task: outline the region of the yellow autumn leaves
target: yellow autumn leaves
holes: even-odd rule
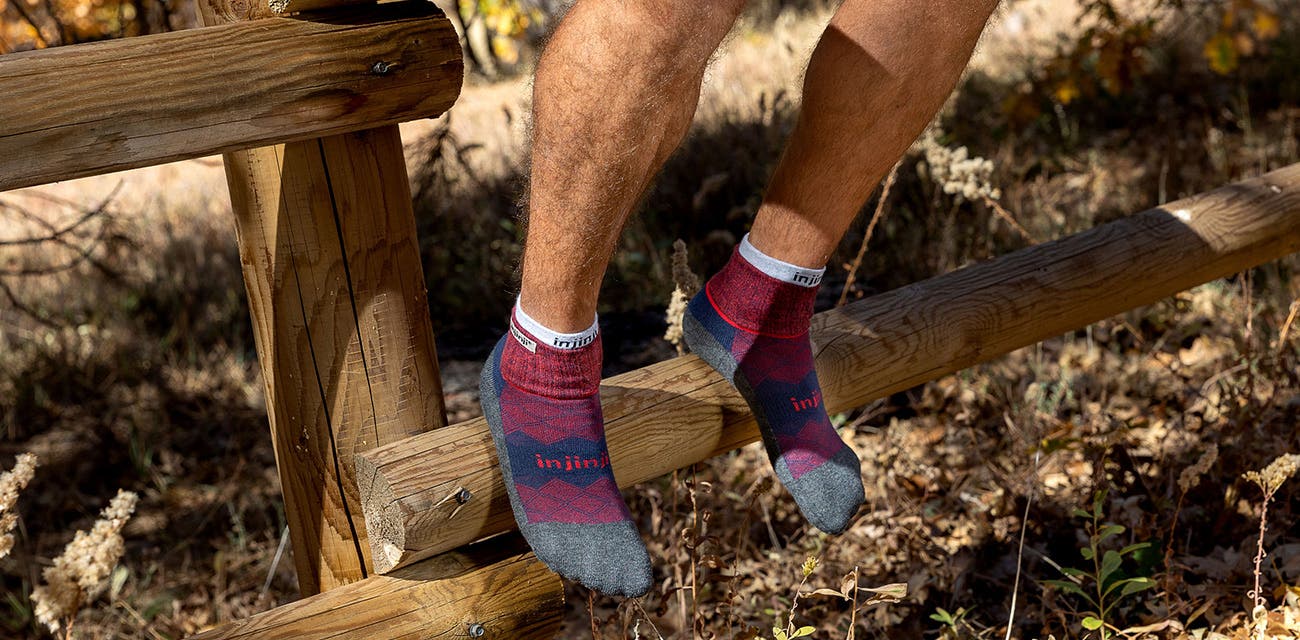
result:
[[[120,0],[0,0],[0,53],[97,40],[124,35],[140,35],[135,4]]]
[[[462,17],[468,22],[475,11],[483,17],[484,23],[491,33],[491,50],[496,59],[506,64],[516,64],[519,60],[521,43],[531,26],[542,24],[546,16],[536,7],[527,5],[519,0],[461,0],[460,7]]]
[[[1241,59],[1251,57],[1260,51],[1281,33],[1279,15],[1254,0],[1232,0],[1224,7],[1218,30],[1204,45],[1203,54],[1211,69],[1217,73],[1225,75],[1237,69]]]
[[[1081,18],[1088,26],[1074,42],[1044,67],[1051,96],[1060,104],[1067,105],[1080,98],[1103,92],[1112,95],[1121,95],[1138,83],[1147,69],[1149,53],[1158,28],[1169,16],[1186,14],[1192,20],[1211,20],[1213,29],[1202,46],[1202,52],[1208,67],[1217,74],[1226,75],[1235,71],[1243,60],[1267,52],[1268,44],[1281,35],[1282,25],[1278,13],[1263,0],[1214,0],[1198,9],[1189,8],[1180,0],[1150,0],[1144,10],[1125,7],[1111,0],[1083,0]]]

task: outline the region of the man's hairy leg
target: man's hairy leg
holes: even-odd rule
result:
[[[737,386],[755,414],[774,468],[811,523],[829,533],[846,529],[864,497],[858,460],[832,427],[823,404],[808,333],[814,299],[827,259],[879,180],[931,120],[955,85],[994,6],[994,0],[937,0],[845,0],[822,37],[807,68],[801,114],[750,232],[725,268],[690,303],[684,328],[691,348]]]
[[[807,71],[800,116],[751,230],[751,242],[763,252],[783,261],[810,268],[823,267],[850,224],[882,178],[937,113],[960,77],[988,18],[998,2],[991,0],[944,0],[921,2],[906,0],[847,0],[835,15],[813,55]]]
[[[533,142],[528,227],[520,299],[510,319],[510,330],[488,359],[481,380],[481,401],[492,433],[514,514],[524,535],[540,559],[558,573],[605,593],[640,596],[651,586],[650,560],[611,471],[598,393],[601,368],[601,344],[595,317],[597,290],[624,223],[649,182],[689,128],[707,61],[730,27],[744,1],[579,0],[564,19],[539,61],[534,87]]]
[[[687,132],[698,101],[701,81],[710,56],[726,34],[746,1],[627,0],[599,2],[587,0],[576,3],[557,31],[539,63],[534,87],[532,156],[528,230],[522,273],[521,306],[540,322],[559,331],[578,331],[590,325],[601,280],[627,217],[653,177]]]

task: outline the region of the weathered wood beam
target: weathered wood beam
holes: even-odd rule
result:
[[[561,580],[530,553],[524,553],[522,539],[495,540],[409,566],[386,576],[375,576],[192,636],[192,640],[405,640],[476,637],[521,640],[553,638],[561,624],[564,611],[564,590]]]
[[[228,154],[225,161],[259,361],[265,384],[269,416],[300,586],[305,596],[367,576],[369,548],[351,461],[357,452],[447,424],[400,138],[395,125],[380,129]]]
[[[818,368],[829,411],[842,411],[1187,289],[1300,250],[1300,165],[1295,165],[1012,254],[816,315],[813,326]],[[514,527],[486,424],[481,418],[384,446],[358,456],[357,473],[377,571],[384,572]],[[601,390],[611,456],[619,485],[626,487],[757,440],[757,430],[741,398],[699,358],[687,355],[605,380]],[[462,488],[472,497],[463,505],[450,498]]]
[[[224,156],[245,280],[300,589],[306,596],[368,577],[370,546],[352,468],[355,453],[447,424],[404,156],[398,126],[390,124],[366,130],[228,153]],[[423,87],[448,105],[460,87],[459,50],[450,26],[440,21],[436,41],[425,35],[407,36],[399,50],[430,48],[455,52],[454,75],[437,75],[435,86]],[[225,19],[200,2],[201,17],[208,23]],[[284,21],[272,19],[248,24],[253,31]],[[251,49],[258,57],[268,56],[264,49]]]
[[[4,96],[4,114],[0,119],[0,191],[208,155],[243,148],[325,136],[439,115],[452,105],[461,86],[462,64],[456,31],[439,10],[424,2],[403,2],[247,23],[234,23],[184,31],[10,54],[0,56],[0,95]]]

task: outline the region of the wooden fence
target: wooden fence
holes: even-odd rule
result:
[[[300,588],[306,598],[199,635],[195,638],[545,638],[557,632],[563,612],[563,586],[513,533],[476,543],[515,528],[485,421],[478,419],[447,427],[406,171],[396,123],[439,115],[455,101],[464,71],[452,24],[424,1],[373,4],[347,0],[197,0],[205,27],[188,31],[0,56],[0,84],[7,99],[0,125],[0,191],[218,153],[224,158]],[[1300,250],[1300,165],[1296,165],[817,315],[813,333],[828,409],[840,411],[1207,282]],[[740,396],[696,357],[687,355],[608,379],[601,385],[609,442],[620,486],[633,485],[754,441],[758,432]]]

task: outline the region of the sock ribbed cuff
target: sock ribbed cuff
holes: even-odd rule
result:
[[[780,280],[762,271],[741,255],[738,247],[725,267],[706,283],[705,294],[717,312],[731,324],[746,331],[773,337],[793,337],[807,333],[815,301],[817,289]]]
[[[598,318],[594,318],[591,326],[586,330],[575,333],[563,333],[554,331],[546,327],[527,314],[522,308],[517,297],[514,316],[515,322],[526,332],[544,344],[553,348],[564,350],[570,350],[582,348],[594,342],[599,330],[598,323]]]
[[[750,241],[748,232],[742,240],[739,246],[739,253],[747,262],[763,273],[780,281],[805,287],[812,288],[819,285],[826,270],[825,267],[818,269],[810,269],[785,262],[767,255],[756,248]]]
[[[585,337],[579,340],[586,341],[584,346],[565,348],[550,346],[555,337],[543,337],[524,327],[523,313],[517,306],[512,313],[508,335],[500,360],[500,374],[511,385],[535,395],[556,399],[571,399],[588,397],[598,392],[601,377],[602,347],[599,332],[593,332],[589,340]],[[565,334],[560,334],[562,344],[572,338],[564,338]],[[587,332],[575,335],[584,336]]]

